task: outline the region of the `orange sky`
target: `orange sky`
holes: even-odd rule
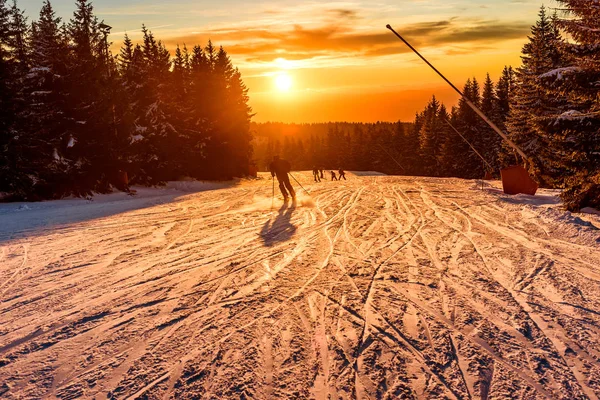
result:
[[[114,27],[111,37],[116,52],[126,31],[134,41],[140,39],[140,27],[143,22],[173,51],[176,45],[205,44],[209,37],[216,45],[223,45],[241,71],[248,87],[256,122],[272,121],[295,122],[355,121],[361,122],[411,120],[433,94],[449,105],[454,104],[458,97],[384,26],[389,23],[412,43],[458,86],[462,86],[469,76],[483,80],[487,71],[496,80],[505,65],[519,66],[521,50],[541,4],[536,0],[387,0],[322,1],[180,0],[166,2],[157,0],[99,0],[94,3],[97,16]],[[73,0],[54,0],[53,4],[61,17],[68,20],[73,10]],[[34,17],[41,6],[41,0],[20,0],[30,15]],[[291,89],[284,91],[276,85],[276,76],[284,74],[291,82]],[[557,4],[551,0],[545,4],[552,9]]]

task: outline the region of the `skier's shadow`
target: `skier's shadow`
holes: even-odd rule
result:
[[[296,208],[296,204],[294,203],[290,204],[286,202],[279,210],[276,218],[268,220],[263,226],[260,233],[260,236],[265,246],[270,247],[278,243],[281,243],[290,240],[295,235],[297,228],[291,222],[291,218],[293,213]]]

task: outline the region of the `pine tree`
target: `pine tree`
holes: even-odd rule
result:
[[[135,48],[132,42],[127,33],[126,33],[124,37],[123,45],[122,46],[118,58],[118,70],[122,75],[126,75],[130,66],[133,61],[134,53]]]
[[[540,86],[548,90],[547,99],[562,98],[566,100],[560,106],[552,109],[547,115],[547,128],[542,137],[553,147],[551,168],[567,176],[566,189],[561,196],[568,209],[576,211],[584,207],[600,207],[600,55],[600,5],[598,1],[580,0],[559,0],[566,8],[566,19],[556,19],[556,24],[572,38],[574,42],[562,42],[560,48],[566,55],[567,62],[562,67],[551,70],[542,75]]]
[[[24,12],[19,9],[17,5],[17,1],[13,0],[13,4],[10,10],[11,19],[10,20],[11,37],[10,44],[13,59],[19,74],[23,76],[29,67],[29,39],[30,29],[27,23],[27,19],[24,15]]]
[[[510,105],[513,101],[514,94],[516,86],[516,80],[513,68],[509,66],[505,66],[499,79],[496,86],[496,95],[497,99],[496,108],[496,114],[499,116],[498,125],[504,132],[508,131],[507,126],[507,122],[510,112]],[[499,167],[507,167],[519,162],[513,149],[508,147],[502,142],[498,157]]]
[[[16,96],[14,86],[11,84],[15,76],[14,69],[14,65],[10,52],[12,43],[10,10],[6,0],[0,0],[0,192],[14,192],[20,190],[19,183],[20,177],[15,177],[14,175],[18,159],[17,151],[14,150],[18,145],[18,136],[15,131],[15,100]]]
[[[438,176],[441,172],[440,160],[441,156],[441,148],[443,141],[441,134],[441,122],[439,116],[441,109],[441,105],[434,96],[426,108],[423,115],[423,122],[419,132],[420,140],[420,154],[425,174],[429,176]],[[446,112],[444,107],[444,114]]]
[[[509,114],[511,101],[515,87],[515,76],[513,68],[509,66],[505,66],[496,86],[497,108],[496,112],[499,116],[499,121],[501,129],[505,129],[505,123]]]
[[[111,178],[116,175],[117,169],[114,158],[116,137],[113,124],[113,104],[110,95],[107,65],[103,52],[104,43],[99,31],[97,18],[94,16],[92,4],[87,0],[77,0],[75,12],[68,26],[68,30],[70,42],[69,73],[67,78],[69,83],[69,116],[71,124],[69,131],[70,138],[65,152],[71,168],[70,174],[77,194],[88,195],[95,191],[108,192]]]
[[[68,117],[68,89],[65,77],[68,75],[68,47],[67,42],[60,29],[61,18],[57,18],[50,2],[45,1],[40,12],[39,20],[32,25],[30,60],[31,67],[22,85],[22,91],[26,107],[19,112],[20,124],[24,130],[24,139],[30,173],[36,176],[35,183],[30,189],[30,198],[60,197],[68,192],[64,184],[69,163],[64,157],[71,140],[68,133],[73,124]]]
[[[500,168],[499,156],[502,146],[502,138],[482,120],[480,123],[480,141],[481,145],[478,149],[479,152],[492,167],[496,170]],[[481,105],[481,109],[485,115],[492,119],[496,124],[502,124],[502,119],[499,109],[497,105],[499,101],[496,95],[493,83],[489,74],[487,74],[482,93]]]
[[[479,158],[461,138],[452,134],[453,139],[447,148],[445,158],[450,165],[446,166],[453,176],[465,178],[478,178],[482,177],[484,172],[482,162]],[[481,119],[469,106],[463,99],[460,99],[453,124],[475,148],[481,149],[483,145],[482,136],[482,123]],[[476,106],[481,107],[481,101],[480,88],[477,80],[475,78],[467,80],[463,90],[464,95]]]
[[[560,34],[553,25],[552,19],[547,16],[545,8],[543,6],[539,13],[539,19],[532,28],[528,43],[523,47],[522,66],[517,69],[517,86],[512,100],[510,113],[507,123],[510,138],[535,162],[530,167],[530,171],[542,186],[553,186],[560,185],[560,177],[562,173],[552,164],[554,156],[550,142],[554,140],[546,134],[549,121],[548,116],[553,115],[560,106],[562,98],[549,96],[540,81],[540,76],[550,71],[563,66],[563,56],[559,50]]]

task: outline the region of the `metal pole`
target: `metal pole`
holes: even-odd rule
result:
[[[272,176],[272,202],[271,209],[273,209],[274,205],[274,193],[275,191],[274,176]]]
[[[386,28],[390,30],[429,66],[443,79],[460,95],[471,109],[481,117],[484,121],[528,162],[532,163],[530,158],[512,141],[508,137],[498,126],[494,123],[475,105],[448,79],[437,69],[423,56],[407,41],[400,35],[388,24]]]
[[[303,190],[310,196],[310,194],[291,173],[288,173],[294,180],[302,189]]]

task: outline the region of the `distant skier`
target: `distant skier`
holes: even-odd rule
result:
[[[314,181],[317,182],[321,182],[321,179],[319,175],[320,174],[320,170],[315,166],[314,168],[313,166],[313,173]]]
[[[344,170],[340,168],[338,172],[339,174],[339,179],[341,182],[342,178],[347,181],[345,174],[345,171]]]
[[[325,179],[324,176],[324,170],[322,169],[320,169],[320,179]]]
[[[332,181],[336,181],[338,180],[334,171],[330,171],[331,175],[331,179]]]
[[[269,167],[272,177],[276,176],[279,183],[279,187],[284,198],[284,201],[287,201],[290,194],[294,202],[296,199],[296,194],[293,188],[289,179],[289,173],[291,170],[291,164],[287,161],[279,158],[279,156],[274,156],[273,160]]]

